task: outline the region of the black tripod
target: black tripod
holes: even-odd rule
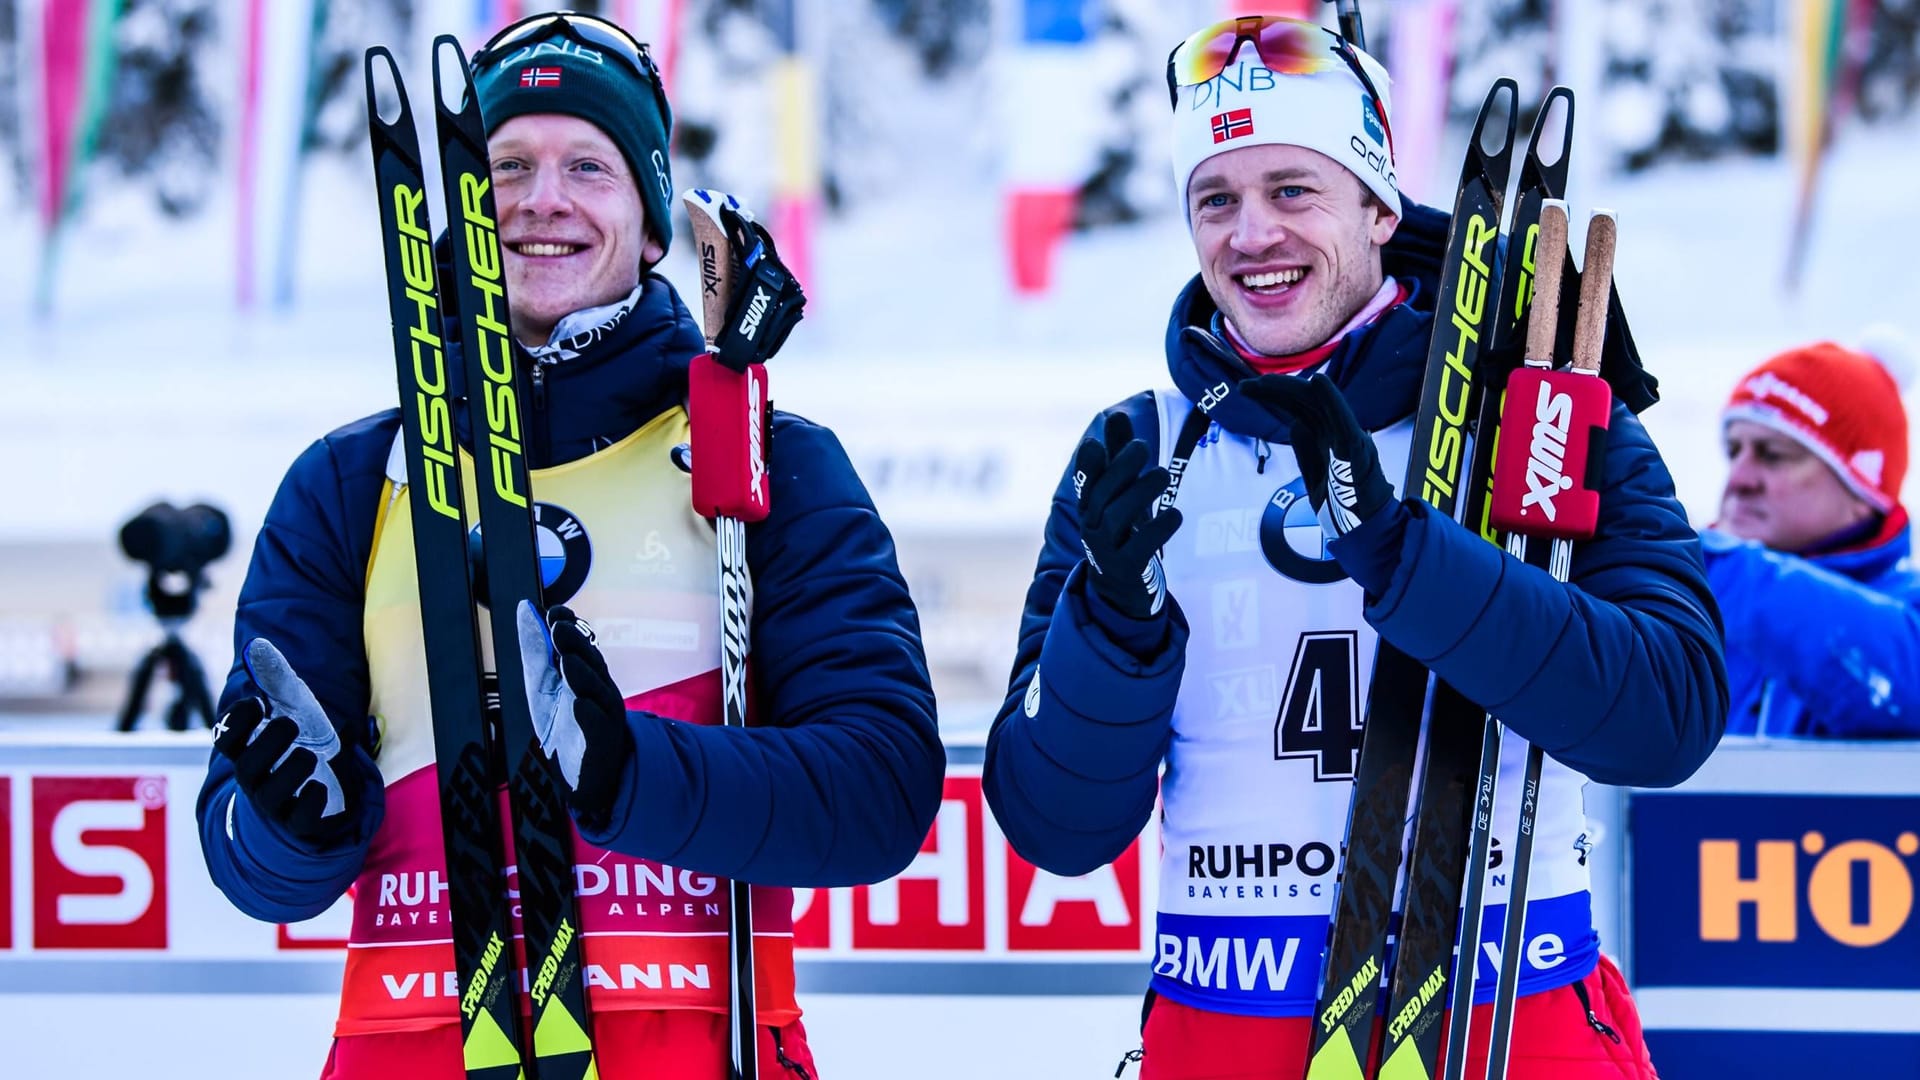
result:
[[[198,574],[167,573],[156,569],[150,574],[146,591],[148,601],[165,632],[164,639],[141,659],[132,672],[128,696],[120,714],[117,731],[131,732],[140,720],[156,668],[163,666],[168,679],[175,687],[177,695],[165,714],[168,729],[185,732],[196,712],[209,729],[214,723],[214,712],[204,667],[178,632],[196,608],[198,590],[203,581]],[[183,576],[186,580],[184,587],[174,587]]]

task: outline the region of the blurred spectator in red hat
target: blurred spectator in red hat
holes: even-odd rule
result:
[[[1721,419],[1729,468],[1717,525],[1703,533],[1709,580],[1722,607],[1732,702],[1727,734],[1843,738],[1920,737],[1920,578],[1911,565],[1910,521],[1900,495],[1908,464],[1908,420],[1900,398],[1912,375],[1911,345],[1894,333],[1874,333],[1857,349],[1824,342],[1788,350],[1762,363],[1738,381]]]

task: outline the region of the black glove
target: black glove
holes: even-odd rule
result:
[[[516,618],[527,692],[538,742],[568,788],[570,805],[584,824],[602,823],[614,805],[633,747],[624,697],[616,686],[589,627],[564,606],[550,608],[544,623],[529,601],[522,600]]]
[[[1373,438],[1359,425],[1341,392],[1324,372],[1304,379],[1294,375],[1272,374],[1245,380],[1237,387],[1245,397],[1292,418],[1290,441],[1313,508],[1329,540],[1352,534],[1362,523],[1389,508],[1401,508],[1381,467]]]
[[[773,239],[765,228],[728,198],[720,203],[719,218],[728,235],[728,251],[733,264],[732,287],[726,318],[711,354],[722,364],[742,373],[752,364],[767,362],[778,350],[802,315],[806,298],[798,282],[779,259]]]
[[[1107,416],[1103,442],[1088,437],[1076,453],[1073,481],[1078,500],[1081,534],[1091,585],[1108,604],[1124,614],[1139,620],[1162,610],[1166,599],[1165,576],[1157,553],[1180,526],[1181,514],[1171,507],[1155,515],[1152,507],[1169,486],[1169,472],[1161,466],[1143,470],[1150,455],[1145,442],[1134,437],[1128,415],[1117,411]]]
[[[244,663],[258,693],[235,702],[212,729],[215,750],[233,762],[237,784],[258,812],[309,844],[322,845],[342,837],[356,825],[365,777],[358,759],[345,749],[335,728],[312,693],[271,642],[256,637],[244,650]]]

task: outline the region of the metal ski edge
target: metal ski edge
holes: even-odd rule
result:
[[[572,823],[557,781],[537,746],[516,640],[515,607],[525,599],[544,611],[529,468],[525,456],[527,380],[513,342],[485,134],[465,54],[452,34],[434,41],[435,105],[442,177],[450,222],[452,269],[467,377],[471,437],[476,468],[486,601],[494,641],[501,721],[527,957],[532,1018],[532,1055],[538,1080],[582,1080],[597,1073],[588,1009],[582,939],[575,896]],[[457,61],[459,106],[449,107],[439,57],[449,49]]]
[[[465,557],[465,525],[428,207],[418,137],[403,81],[389,51],[376,46],[365,55],[366,91],[399,394],[402,429],[435,748],[464,1071],[467,1080],[493,1080],[522,1076],[520,1016],[511,945],[512,928],[499,823],[489,777],[481,666]],[[381,119],[375,71],[383,63],[401,104],[397,120]]]
[[[1424,667],[1384,640],[1378,642],[1348,828],[1345,861],[1314,1018],[1307,1074],[1310,1080],[1359,1080],[1363,1077],[1381,985],[1391,907],[1403,857],[1401,845],[1428,679]],[[1481,325],[1489,314],[1502,201],[1510,172],[1517,120],[1517,83],[1503,77],[1490,89],[1474,125],[1449,227],[1435,319],[1403,494],[1416,492],[1439,513],[1454,516],[1459,500],[1460,476],[1475,385],[1472,366],[1481,346]],[[1496,116],[1505,124],[1498,147],[1486,144]]]
[[[1390,980],[1382,1075],[1393,1080],[1431,1080],[1440,1064],[1442,1019],[1450,1009],[1469,1011],[1475,970],[1455,967],[1455,943],[1478,938],[1484,894],[1484,868],[1489,856],[1491,813],[1500,754],[1500,728],[1481,707],[1442,682],[1436,685],[1415,806],[1401,934]],[[1487,378],[1487,366],[1506,367],[1500,346],[1522,322],[1530,296],[1532,247],[1546,184],[1565,184],[1567,140],[1551,167],[1541,160],[1541,141],[1556,101],[1564,95],[1568,109],[1562,140],[1571,137],[1571,93],[1556,87],[1544,102],[1524,156],[1504,253],[1495,271],[1494,307],[1483,318],[1482,340],[1486,345],[1475,362],[1475,379],[1483,387],[1473,429],[1473,459],[1464,485],[1467,522],[1483,519],[1492,475],[1491,433],[1497,425],[1499,395],[1491,387],[1505,384],[1505,370]],[[1449,1041],[1448,1056],[1465,1047],[1464,1037]],[[1471,961],[1478,953],[1470,943],[1459,954]]]

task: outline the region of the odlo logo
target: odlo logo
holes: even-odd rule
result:
[[[1522,497],[1520,513],[1524,516],[1538,508],[1550,522],[1556,519],[1555,496],[1573,486],[1573,480],[1565,474],[1565,457],[1573,404],[1570,394],[1554,392],[1551,383],[1541,382],[1536,407],[1536,421],[1532,430],[1526,480],[1529,491]]]

